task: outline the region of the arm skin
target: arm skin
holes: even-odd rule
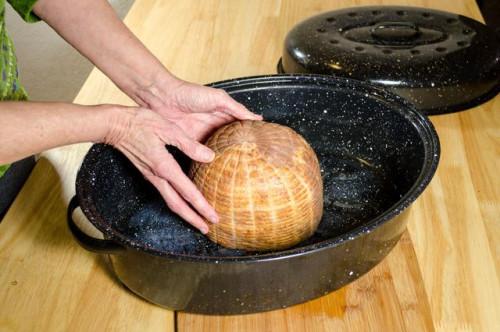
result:
[[[38,0],[33,8],[34,12],[48,24],[68,42],[92,62],[104,73],[124,92],[140,106],[147,107],[177,122],[178,118],[190,113],[220,113],[231,116],[233,120],[240,119],[261,120],[261,117],[248,111],[243,105],[235,101],[224,91],[194,84],[181,80],[172,75],[150,51],[142,44],[116,15],[112,8],[106,0]],[[192,130],[191,126],[183,128],[184,121],[179,121],[180,128]],[[195,138],[202,136],[195,133]]]
[[[0,144],[2,148],[0,152],[0,164],[10,163],[29,155],[66,144],[85,142],[103,142],[110,131],[108,127],[108,123],[119,124],[115,119],[118,115],[112,106],[84,106],[62,103],[6,102],[0,102]]]
[[[139,105],[150,108],[165,115],[176,109],[186,112],[211,112],[217,109],[238,119],[250,119],[257,120],[261,118],[250,112],[242,105],[236,102],[222,91],[189,83],[181,80],[172,75],[150,51],[142,44],[116,15],[112,8],[106,0],[38,0],[33,9],[36,14],[41,18],[82,54],[90,60],[103,72],[123,91]]]
[[[210,162],[213,158],[213,151],[186,135],[174,124],[155,112],[145,108],[110,105],[86,106],[64,103],[8,102],[0,102],[0,146],[5,147],[0,150],[0,163],[8,163],[38,152],[63,145],[84,142],[102,142],[121,147],[125,146],[129,148],[125,153],[129,158],[134,157],[139,161],[139,169],[143,170],[147,165],[151,165],[163,172],[163,165],[171,171],[164,173],[160,173],[164,182],[155,183],[163,190],[164,183],[170,183],[173,191],[168,198],[174,197],[183,202],[175,193],[185,194],[188,190],[192,195],[193,205],[204,218],[213,222],[217,222],[217,216],[211,206],[202,206],[203,198],[165,149],[165,145],[172,145],[184,150],[190,158],[202,162]],[[181,210],[176,212],[204,233],[208,232],[208,228],[202,218],[191,210]],[[172,209],[176,209],[178,202],[166,202]],[[181,172],[181,177],[172,169]],[[148,179],[155,181],[151,175]]]
[[[170,86],[178,84],[179,80],[169,73],[166,69],[145,47],[122,22],[106,0],[38,0],[33,8],[34,13],[48,24],[69,43],[92,62],[103,72],[122,90],[141,106],[149,106],[149,101],[153,89],[166,89]]]
[[[34,12],[83,55],[91,61],[141,107],[131,108],[116,106],[98,106],[90,107],[66,104],[44,103],[0,103],[0,125],[2,129],[0,136],[0,162],[8,162],[53,147],[74,143],[91,141],[111,144],[124,153],[160,193],[172,211],[205,233],[209,230],[204,220],[218,222],[217,214],[167,151],[164,145],[174,145],[192,159],[202,162],[210,162],[213,158],[213,151],[199,143],[220,126],[238,119],[261,120],[260,116],[253,114],[223,91],[183,81],[173,76],[145,47],[118,18],[106,0],[39,0],[33,8]],[[72,130],[77,122],[78,130]]]

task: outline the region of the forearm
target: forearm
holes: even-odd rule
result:
[[[109,141],[125,118],[126,113],[121,110],[118,116],[117,106],[85,106],[63,103],[1,102],[0,103],[0,164],[9,163],[54,147],[81,142],[98,142]]]
[[[142,106],[148,106],[149,94],[154,93],[154,84],[168,85],[168,83],[177,81],[133,34],[116,15],[106,0],[84,0],[80,1],[68,0],[40,0],[35,4],[34,12],[46,22],[81,53],[90,60],[102,71],[122,90]]]

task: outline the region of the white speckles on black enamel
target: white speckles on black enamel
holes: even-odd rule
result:
[[[281,61],[277,70],[287,73],[307,73],[328,74],[364,80],[380,85],[409,100],[422,112],[430,115],[464,110],[476,105],[496,95],[500,89],[500,42],[492,29],[470,18],[446,12],[413,7],[381,6],[383,7],[359,7],[329,12],[312,17],[294,27],[287,36]],[[434,82],[439,91],[428,83]]]
[[[347,81],[330,79],[318,76],[272,76],[254,80],[250,79],[243,85],[241,79],[237,84],[225,83],[220,84],[237,100],[245,104],[253,111],[264,115],[266,120],[290,126],[306,138],[319,157],[324,184],[324,214],[316,235],[296,247],[301,247],[322,242],[347,232],[373,219],[391,207],[407,193],[421,174],[427,151],[425,146],[424,133],[418,130],[413,120],[401,111],[405,106],[382,91]],[[143,245],[152,250],[175,254],[199,256],[239,256],[252,254],[241,251],[225,249],[213,243],[169,211],[160,196],[123,155],[110,147],[95,146],[89,154],[79,175],[81,190],[105,223],[99,226],[112,230],[139,247]],[[177,150],[170,149],[184,168],[188,167],[188,160]]]
[[[85,216],[110,239],[126,247],[126,251],[110,256],[116,276],[131,290],[152,302],[171,309],[207,314],[242,314],[276,309],[303,302],[331,292],[360,277],[387,255],[397,242],[406,227],[406,209],[422,192],[434,174],[439,158],[439,142],[430,122],[398,97],[364,83],[325,76],[297,75],[282,75],[239,79],[217,83],[215,87],[224,89],[255,112],[264,114],[266,119],[291,126],[305,137],[318,154],[325,186],[325,213],[316,235],[291,250],[260,254],[226,249],[216,245],[168,211],[160,196],[123,155],[109,146],[95,145],[87,155],[77,177],[77,197]],[[188,166],[186,158],[176,150],[172,151],[182,166]]]

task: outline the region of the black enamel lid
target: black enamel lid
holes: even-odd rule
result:
[[[441,11],[412,7],[381,6],[376,7],[358,7],[328,12],[310,18],[296,25],[287,35],[282,58],[278,65],[278,71],[286,73],[309,73],[326,74],[365,80],[386,88],[410,101],[422,112],[429,115],[460,111],[479,104],[495,96],[500,91],[500,38],[486,25],[467,17]]]

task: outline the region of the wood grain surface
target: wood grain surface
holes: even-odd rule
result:
[[[432,117],[441,141],[442,155],[437,174],[429,187],[411,208],[409,226],[401,241],[382,263],[357,281],[331,294],[304,304],[267,313],[241,316],[205,316],[172,312],[154,306],[130,294],[114,279],[103,258],[86,252],[73,241],[65,224],[65,213],[68,200],[74,192],[75,175],[89,144],[71,146],[46,152],[0,226],[0,331],[241,331],[489,331],[500,331],[500,177],[497,169],[500,164],[500,97],[467,112]],[[126,19],[126,23],[165,65],[180,78],[201,83],[242,76],[274,73],[286,32],[300,20],[323,11],[358,5],[389,4],[416,5],[459,13],[482,20],[474,0],[398,0],[351,1],[331,0],[292,0],[137,0]],[[94,70],[75,101],[84,104],[109,103],[132,104],[100,71]]]

